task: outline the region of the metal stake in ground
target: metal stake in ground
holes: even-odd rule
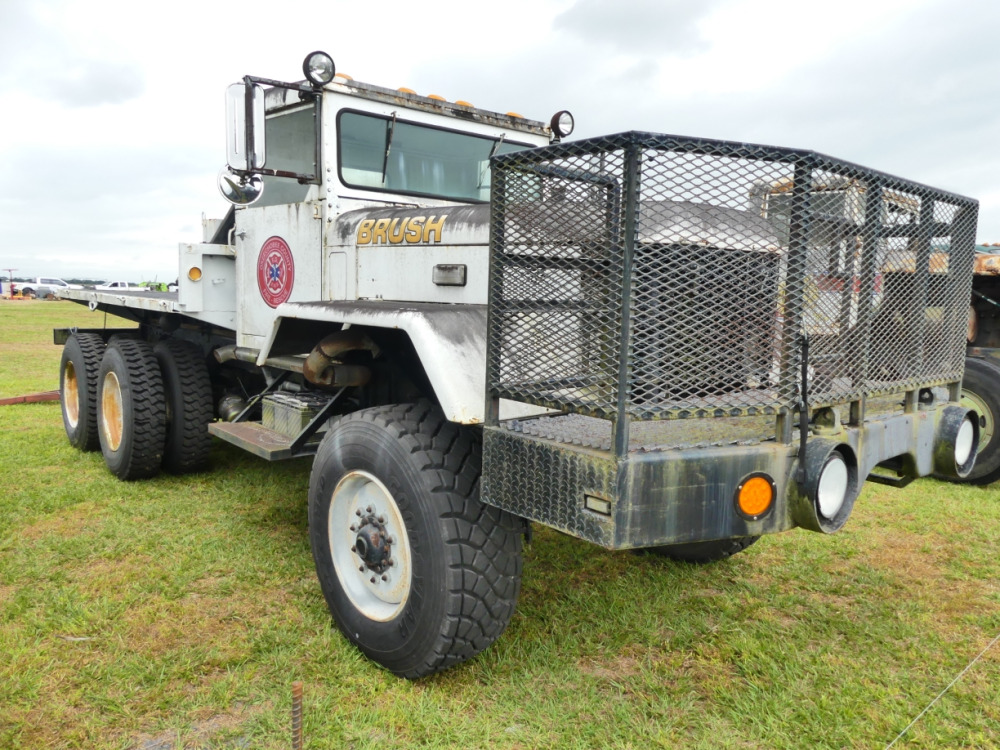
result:
[[[303,745],[302,722],[302,706],[303,684],[300,680],[292,683],[292,710],[291,714],[292,722],[292,750],[302,750]]]

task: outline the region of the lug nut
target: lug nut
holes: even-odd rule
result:
[[[366,512],[371,513],[373,512],[373,507],[370,505],[366,507]]]
[[[362,514],[362,512],[360,508],[358,509],[356,509],[356,515],[360,517]]]
[[[357,549],[356,550],[356,545],[355,545],[351,547],[350,550],[352,553],[356,553]]]
[[[357,529],[356,525],[351,525],[349,528],[350,531],[355,532]]]
[[[385,524],[386,520],[385,516],[381,515],[379,515],[377,521],[381,524]]]
[[[381,577],[382,582],[383,581],[387,581],[388,579],[387,575],[383,574]]]
[[[372,583],[372,584],[376,583],[376,577],[374,576],[373,575],[370,579],[370,583]]]
[[[365,568],[363,565],[358,567],[360,572],[364,572]]]

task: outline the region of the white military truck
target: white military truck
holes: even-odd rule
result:
[[[125,481],[206,467],[211,434],[270,460],[313,455],[307,515],[318,578],[335,623],[365,654],[395,673],[414,679],[475,656],[501,634],[514,610],[520,586],[522,539],[533,520],[612,549],[643,549],[685,561],[713,561],[743,550],[763,534],[799,527],[830,534],[845,525],[865,479],[900,485],[929,473],[962,478],[974,465],[980,419],[959,403],[977,205],[974,201],[808,151],[634,132],[566,143],[573,118],[561,111],[548,124],[337,77],[330,56],[313,52],[304,63],[305,82],[287,83],[248,76],[228,91],[228,164],[219,186],[234,205],[225,220],[205,222],[204,242],[180,245],[178,294],[67,290],[62,296],[137,321],[138,330],[62,329],[61,388],[65,429],[75,447],[101,450],[111,471]]]

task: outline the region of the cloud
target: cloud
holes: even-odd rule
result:
[[[72,38],[60,24],[41,18],[44,9],[26,3],[4,2],[0,4],[0,86],[72,108],[122,103],[140,97],[145,92],[145,76],[137,61],[109,58],[121,55],[120,50],[96,51],[94,47],[87,48],[81,39]]]
[[[701,33],[700,22],[721,4],[722,0],[704,0],[698,3],[687,0],[617,0],[614,4],[601,0],[577,0],[572,7],[556,16],[553,23],[553,30],[567,32],[590,44],[608,48],[623,54],[646,53],[660,57],[683,56],[703,51],[709,47],[709,42]]]
[[[38,82],[42,90],[52,99],[73,108],[111,104],[121,104],[141,96],[145,91],[145,78],[141,69],[128,63],[66,58],[61,65],[53,65],[54,71],[45,70]]]

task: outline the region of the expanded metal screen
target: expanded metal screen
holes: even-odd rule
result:
[[[957,381],[962,376],[977,210],[977,202],[812,152],[643,133],[628,133],[504,155],[493,160],[488,385],[491,396],[607,418],[648,419],[777,413],[800,403],[805,355],[810,407],[853,401],[868,396]]]

